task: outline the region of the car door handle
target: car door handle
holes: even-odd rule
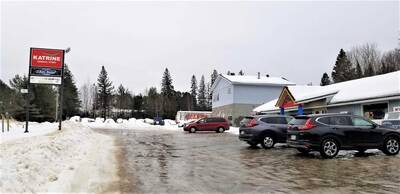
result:
[[[332,129],[337,130],[339,128],[337,127],[332,127]]]

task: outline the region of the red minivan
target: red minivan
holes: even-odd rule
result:
[[[216,131],[217,133],[221,133],[225,131],[225,130],[229,130],[229,124],[227,120],[223,118],[217,117],[210,117],[208,118],[203,118],[196,121],[188,124],[185,126],[184,127],[184,131],[189,131],[190,133],[194,133],[197,131]]]

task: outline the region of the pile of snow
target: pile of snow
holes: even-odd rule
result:
[[[95,120],[96,123],[103,123],[104,122],[104,118],[97,117]]]
[[[232,134],[239,135],[239,127],[232,127],[232,126],[228,129],[230,130],[225,131]]]
[[[144,121],[144,123],[151,124],[155,123],[154,122],[154,120],[153,119],[145,118]]]
[[[6,127],[5,125],[4,133],[0,131],[0,143],[3,143],[12,140],[23,138],[36,136],[48,134],[54,132],[58,130],[58,123],[51,123],[47,122],[41,123],[33,122],[29,122],[28,127],[28,129],[29,133],[24,133],[25,129],[25,122],[10,122],[9,132]]]
[[[78,122],[80,122],[80,116],[74,116],[70,118],[69,121]]]
[[[47,135],[38,136],[20,139],[16,139],[12,141],[1,142],[0,147],[1,174],[0,175],[0,193],[29,193],[46,192],[63,193],[94,192],[92,193],[104,192],[107,187],[106,183],[117,181],[117,170],[115,158],[113,154],[113,139],[111,137],[94,132],[88,128],[78,123],[68,121],[63,123],[63,129]],[[45,127],[49,124],[39,124],[38,130],[41,126]]]
[[[89,118],[82,118],[81,121],[82,123],[86,123],[95,122],[95,119]]]

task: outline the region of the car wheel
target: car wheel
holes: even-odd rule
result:
[[[223,133],[224,132],[224,128],[223,127],[219,127],[217,130],[217,133]]]
[[[399,138],[398,138],[394,136],[389,136],[389,137],[385,139],[384,144],[382,150],[386,155],[395,155],[399,153],[400,147]]]
[[[190,133],[195,133],[196,132],[196,128],[195,127],[191,127],[189,130]]]
[[[298,151],[303,154],[307,154],[311,151],[309,149],[301,148],[297,148]]]
[[[339,145],[335,139],[331,138],[327,138],[323,140],[320,149],[320,153],[323,158],[333,158],[338,154],[339,150]]]
[[[273,147],[275,143],[274,137],[272,135],[268,134],[264,136],[262,140],[261,144],[264,149],[269,149]]]

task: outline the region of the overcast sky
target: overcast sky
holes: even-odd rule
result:
[[[241,69],[247,74],[255,75],[259,72],[273,76],[282,76],[298,84],[314,83],[319,84],[321,76],[325,71],[330,73],[340,48],[347,50],[356,45],[375,42],[380,50],[385,51],[398,47],[399,27],[399,1],[383,2],[163,2],[59,2],[42,1],[38,2],[1,2],[1,53],[0,78],[6,82],[16,74],[28,74],[29,47],[57,48],[61,49],[71,47],[71,52],[66,55],[66,61],[72,71],[79,86],[86,80],[96,81],[101,65],[105,66],[114,85],[123,84],[135,93],[142,92],[148,87],[160,85],[162,73],[166,67],[170,70],[175,88],[182,91],[189,91],[191,74],[195,74],[198,78],[203,74],[208,78],[214,68],[223,74],[230,70],[237,73]]]

